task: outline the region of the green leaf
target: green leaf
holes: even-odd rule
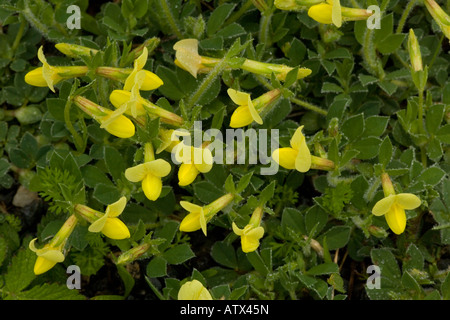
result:
[[[341,129],[343,135],[351,142],[355,140],[362,135],[365,126],[363,114],[359,114],[349,118],[342,124]]]
[[[159,256],[157,256],[152,259],[147,265],[146,270],[147,275],[154,278],[158,277],[162,277],[167,275],[167,261],[163,258]]]
[[[372,249],[370,254],[371,256],[372,262],[380,267],[381,277],[381,288],[385,289],[390,288],[396,288],[400,284],[401,276],[401,272],[394,255],[388,248],[382,248],[378,249]]]
[[[352,144],[352,147],[360,152],[357,157],[358,159],[365,160],[371,159],[375,157],[378,153],[380,144],[381,144],[381,139],[374,137],[368,137],[370,138],[365,138],[358,140]]]
[[[381,144],[379,151],[378,157],[379,159],[379,163],[383,165],[385,169],[391,160],[393,152],[393,149],[391,141],[387,135]]]
[[[237,268],[238,264],[235,250],[232,245],[227,242],[223,241],[216,241],[218,242],[214,243],[211,249],[211,255],[214,260],[218,263],[222,265],[230,268],[233,269]]]
[[[107,145],[104,149],[104,160],[107,168],[109,172],[115,181],[121,180],[122,176],[126,170],[126,166],[121,153],[116,149],[112,147],[108,146]]]
[[[207,24],[207,35],[210,37],[216,34],[218,30],[222,27],[225,21],[229,16],[234,9],[236,5],[237,4],[229,3],[224,3],[214,9],[209,18]]]
[[[300,211],[294,208],[285,208],[283,211],[281,219],[281,227],[282,227],[284,231],[287,227],[291,229],[295,232],[301,234],[306,234],[305,224],[303,215]]]
[[[348,226],[335,226],[327,230],[322,236],[318,237],[320,242],[323,238],[326,238],[329,250],[335,250],[342,247],[346,246],[350,238],[351,228]]]
[[[306,273],[308,275],[314,276],[328,274],[335,273],[339,273],[339,268],[337,264],[332,262],[330,263],[325,263],[317,265],[309,269]]]
[[[126,270],[124,266],[120,265],[116,265],[118,273],[123,282],[125,289],[124,293],[124,297],[126,297],[129,295],[135,284],[135,281],[132,275]]]
[[[424,170],[416,180],[425,182],[427,185],[434,186],[438,184],[444,177],[446,174],[446,172],[440,168],[436,166],[432,167],[430,167]]]
[[[194,192],[197,198],[201,201],[206,204],[212,202],[223,195],[223,191],[217,187],[212,183],[208,181],[198,181],[200,182],[195,182],[193,185]]]
[[[170,264],[178,265],[194,257],[195,257],[195,255],[188,244],[181,244],[173,247],[163,253],[162,257]]]
[[[36,254],[27,248],[21,248],[17,253],[12,259],[11,265],[8,268],[6,273],[4,277],[7,291],[13,294],[18,293],[27,287],[36,277],[33,271],[36,258]]]
[[[86,300],[86,297],[80,294],[78,290],[69,289],[66,285],[60,285],[56,283],[45,283],[41,285],[35,286],[29,290],[20,293],[14,298],[21,300],[46,300],[50,301],[55,300]]]
[[[426,126],[428,133],[434,135],[437,131],[438,130],[443,119],[445,108],[444,110],[444,105],[441,104],[437,104],[432,106],[427,111],[425,120]]]
[[[445,278],[445,279],[441,285],[441,293],[444,300],[450,300],[450,274],[449,272]]]

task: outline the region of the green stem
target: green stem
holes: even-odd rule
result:
[[[259,42],[260,44],[264,44],[265,48],[270,47],[271,43],[269,39],[269,31],[272,18],[272,10],[268,9],[266,12],[262,13],[260,21],[260,27],[258,36]]]
[[[145,143],[144,148],[144,160],[145,162],[149,162],[155,160],[154,151],[154,150],[153,146],[151,142],[147,142],[149,143]]]
[[[319,107],[305,101],[295,98],[290,98],[290,101],[305,108],[309,110],[320,114],[325,116],[327,115],[327,111],[320,108]]]
[[[187,110],[191,110],[194,106],[200,99],[205,93],[206,90],[210,87],[212,83],[221,72],[225,69],[227,65],[228,60],[225,56],[225,58],[221,59],[215,66],[208,74],[200,84],[195,91],[191,96],[188,101],[187,104]]]
[[[172,13],[168,3],[167,4],[167,0],[159,0],[159,3],[161,7],[167,21],[171,28],[173,33],[177,36],[178,39],[183,39],[183,37],[182,33],[177,24],[175,18]]]
[[[70,108],[72,104],[72,100],[70,99],[69,98],[65,105],[64,111],[64,115],[65,123],[70,133],[72,134],[75,145],[77,149],[80,153],[84,153],[85,148],[86,144],[83,141],[83,140],[75,129],[70,118]]]
[[[29,23],[44,36],[47,37],[49,32],[47,26],[42,23],[41,22],[33,13],[29,7],[29,2],[30,1],[26,0],[23,3],[24,7],[23,11],[21,11],[22,14]]]
[[[26,20],[24,19],[22,19],[19,29],[17,32],[17,34],[11,49],[12,53],[13,56],[17,48],[20,43],[20,41],[22,38],[23,34],[26,24]]]
[[[417,0],[410,0],[407,5],[404,11],[403,12],[396,30],[396,33],[401,33],[408,17],[415,5]]]

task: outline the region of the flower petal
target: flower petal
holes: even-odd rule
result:
[[[111,218],[117,217],[118,216],[122,213],[126,206],[127,200],[128,199],[124,196],[123,195],[120,199],[113,203],[107,206],[105,213],[105,215]]]
[[[254,121],[261,125],[262,123],[263,125],[263,121],[261,117],[255,108],[249,94],[248,99],[248,107],[251,115]]]
[[[391,195],[389,196],[384,198],[380,200],[376,203],[372,209],[372,213],[376,216],[381,216],[387,213],[391,208],[395,201],[395,195]]]
[[[198,230],[201,229],[200,220],[200,211],[196,211],[190,213],[184,217],[184,218],[181,222],[179,228],[180,231],[185,232],[193,232]]]
[[[249,107],[246,105],[242,105],[235,109],[235,110],[232,115],[230,120],[230,124],[229,124],[231,128],[239,128],[244,127],[251,124],[254,120],[250,111]]]
[[[178,172],[179,185],[182,186],[186,186],[192,183],[196,178],[200,172],[198,170],[195,165],[196,164],[188,164],[184,163],[180,165]]]
[[[248,105],[249,97],[250,99],[250,94],[238,91],[231,88],[230,87],[227,91],[228,94],[232,101],[236,104],[241,106],[244,105]]]
[[[299,150],[305,140],[305,138],[302,132],[304,126],[302,125],[303,126],[299,126],[294,133],[294,134],[291,139],[290,142],[291,147],[297,150]]]
[[[208,290],[205,288],[201,282],[195,279],[193,281],[189,281],[183,284],[180,288],[177,299],[180,300],[212,300],[212,297]]]
[[[161,178],[156,176],[152,174],[147,174],[143,180],[142,183],[142,188],[144,192],[144,193],[148,199],[153,201],[157,200],[161,193],[162,189],[162,182]]]
[[[330,4],[324,3],[319,3],[321,4],[314,5],[309,8],[308,12],[308,16],[315,20],[316,21],[323,24],[331,24],[333,23],[332,16],[332,7]]]
[[[147,171],[148,172],[157,177],[164,177],[168,175],[170,173],[171,169],[170,163],[163,159],[157,159],[152,161],[151,161],[144,164],[145,167]]]
[[[202,173],[206,173],[210,171],[212,169],[213,161],[213,157],[211,152],[209,149],[201,148],[194,148],[195,149],[194,151],[193,162],[198,171]],[[196,160],[200,157],[201,161]]]
[[[58,263],[64,261],[65,258],[63,253],[60,251],[55,249],[53,250],[48,250],[41,254],[38,254],[39,256],[44,258],[55,263]]]
[[[42,69],[42,74],[49,88],[54,92],[55,92],[53,80],[53,76],[54,72],[53,73],[52,68],[48,63],[43,52],[43,46],[41,46],[38,50],[37,56],[40,61],[43,64]]]
[[[184,39],[177,42],[173,47],[174,50],[176,50],[176,60],[181,67],[190,73],[196,78],[197,77],[197,73],[200,67],[201,63],[201,58],[198,53],[198,39]]]
[[[128,228],[127,227],[122,221],[117,218],[107,218],[103,228],[101,230],[104,235],[111,239],[120,240],[125,239],[130,237],[130,233]]]
[[[280,148],[273,151],[272,157],[274,160],[276,162],[281,166],[286,169],[290,170],[295,169],[295,165],[298,153],[298,151],[292,148],[286,147],[284,148]]]
[[[395,203],[391,208],[385,215],[386,220],[391,230],[396,234],[400,234],[404,232],[406,225],[406,215],[404,209],[399,206]]]
[[[138,182],[143,180],[147,173],[147,170],[145,164],[139,164],[139,165],[125,169],[125,176],[127,179],[128,180],[132,182]]]
[[[43,67],[39,67],[29,72],[25,75],[25,82],[33,86],[40,87],[46,87],[48,86],[47,82],[43,77]]]
[[[92,223],[91,224],[88,228],[88,231],[91,232],[98,233],[96,232],[101,232],[105,224],[108,217],[106,214],[104,215]]]
[[[243,233],[243,229],[240,229],[233,221],[232,224],[232,229],[235,234],[239,236],[241,236]]]
[[[415,209],[421,205],[421,202],[420,198],[413,194],[407,193],[401,193],[396,195],[396,203],[406,210],[411,210]]]
[[[297,156],[295,160],[295,168],[300,172],[307,172],[311,167],[311,156],[310,151],[306,143],[305,139],[302,139],[302,141],[298,150],[298,152]]]
[[[207,235],[207,228],[206,226],[207,224],[204,212],[202,209],[200,213],[199,220],[200,226],[205,236]]]
[[[34,267],[34,271],[33,269],[35,275],[39,275],[45,273],[56,265],[56,262],[43,258],[45,257],[38,256],[35,263]]]
[[[189,212],[199,212],[204,209],[203,208],[203,207],[186,201],[180,201],[180,205],[186,210]]]

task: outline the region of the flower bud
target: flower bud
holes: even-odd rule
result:
[[[410,57],[411,64],[414,71],[422,71],[423,69],[422,59],[420,47],[417,38],[412,28],[409,32],[408,45],[408,49]]]

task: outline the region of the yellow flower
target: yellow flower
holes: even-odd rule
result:
[[[37,275],[42,274],[46,272],[52,268],[58,263],[64,261],[65,258],[61,247],[53,247],[47,243],[42,249],[37,249],[35,245],[36,238],[31,240],[29,244],[29,249],[37,254],[37,258],[34,267],[34,273]]]
[[[406,225],[406,217],[405,210],[411,210],[415,209],[421,205],[421,201],[416,195],[408,193],[402,193],[398,194],[391,194],[377,202],[373,208],[372,213],[376,216],[380,216],[385,215],[386,220],[391,230],[396,234],[400,234],[404,232]]]
[[[254,121],[261,125],[264,122],[255,108],[251,99],[250,94],[242,92],[229,88],[227,92],[233,102],[239,106],[234,112],[231,117],[230,123],[230,127],[235,128],[243,127],[249,125]]]
[[[301,172],[307,172],[311,167],[311,154],[309,149],[306,143],[306,139],[302,133],[303,126],[300,126],[295,132],[293,136],[290,141],[291,147],[280,148],[275,150],[272,155],[273,159],[280,165],[285,168],[290,170],[295,169]]]
[[[146,91],[148,90],[152,90],[156,89],[162,85],[163,85],[163,81],[155,74],[147,70],[143,69],[147,61],[148,57],[148,48],[144,47],[141,54],[138,58],[134,60],[134,66],[132,71],[126,79],[123,89],[127,91],[131,91],[137,80],[142,82],[139,85],[140,90]],[[142,76],[142,80],[136,79],[137,74],[141,71]]]
[[[373,13],[364,9],[343,7],[340,4],[340,0],[327,0],[326,2],[314,5],[310,7],[308,11],[308,15],[313,19],[320,23],[325,24],[333,24],[337,26],[337,27],[341,27],[343,21],[350,21],[365,20],[369,18]]]
[[[135,132],[135,127],[132,121],[126,117],[122,115],[114,115],[112,110],[107,109],[102,107],[87,99],[81,96],[76,96],[73,100],[76,106],[77,106],[82,110],[89,115],[100,124],[101,128],[103,128],[111,134],[120,138],[128,138],[134,136]]]
[[[203,207],[186,201],[180,201],[180,205],[190,213],[185,216],[180,225],[179,230],[185,232],[193,232],[202,229],[203,233],[207,236],[207,230],[206,226],[209,221],[214,217],[214,215],[223,209],[230,204],[234,197],[234,194],[229,193],[217,199],[211,203]]]
[[[178,300],[213,300],[211,295],[209,292],[203,285],[200,281],[194,279],[193,281],[189,281],[185,283],[181,286],[179,291],[178,294]]]
[[[324,24],[332,24],[332,7],[330,4],[326,3],[320,3],[309,8],[308,13],[309,16],[318,22]]]
[[[176,52],[175,64],[181,68],[189,72],[193,77],[197,78],[198,71],[203,68],[202,61],[202,57],[198,53],[198,39],[183,39],[174,44],[173,48]]]
[[[41,46],[38,50],[38,58],[43,65],[42,67],[39,67],[29,72],[25,76],[25,82],[31,85],[39,87],[43,87],[48,86],[55,93],[54,85],[65,79],[74,77],[83,76],[87,73],[88,69],[86,66],[53,66],[49,65],[47,61],[43,52],[43,47]]]
[[[259,247],[259,240],[263,237],[264,233],[264,229],[260,226],[256,227],[252,225],[248,224],[242,229],[238,228],[234,221],[232,224],[233,232],[237,235],[241,237],[241,243],[242,251],[246,253],[254,251]]]
[[[153,201],[157,200],[161,193],[162,189],[162,179],[160,178],[167,176],[170,172],[171,168],[170,164],[166,161],[162,159],[159,159],[151,161],[129,168],[125,170],[125,176],[129,181],[133,182],[137,182],[142,181],[142,188],[145,194],[148,199]]]
[[[89,231],[94,233],[101,232],[106,236],[112,239],[116,239],[118,240],[128,238],[130,237],[130,233],[126,225],[122,221],[117,218],[122,212],[125,208],[126,204],[126,197],[121,197],[119,200],[112,204],[108,205],[105,212],[103,216],[92,222],[88,229]]]
[[[35,243],[37,238],[30,241],[29,246],[30,250],[36,253],[37,257],[34,267],[34,273],[37,275],[42,274],[46,272],[52,268],[58,263],[64,261],[65,257],[64,256],[63,249],[67,240],[73,231],[78,221],[75,215],[71,215],[65,222],[55,235],[50,242],[40,249],[36,248]]]
[[[445,36],[449,39],[450,39],[450,17],[439,5],[436,1],[432,0],[425,0],[424,3],[427,9]]]
[[[213,157],[211,151],[207,148],[201,148],[197,147],[187,146],[180,142],[172,150],[175,154],[175,159],[181,163],[178,172],[179,186],[186,186],[192,183],[195,179],[199,173],[205,173],[209,172],[212,168],[213,162]]]
[[[205,216],[204,207],[185,201],[180,201],[180,205],[189,212],[189,213],[182,221],[179,227],[180,231],[187,232],[193,232],[201,229],[206,236],[207,233],[206,228],[207,220]]]

